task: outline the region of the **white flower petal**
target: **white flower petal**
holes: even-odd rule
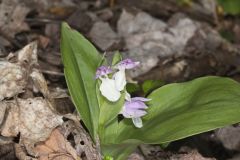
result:
[[[130,101],[131,101],[131,96],[126,90],[125,95],[125,100]]]
[[[119,71],[115,73],[114,77],[116,89],[119,91],[122,91],[124,88],[126,84],[125,69],[120,69]]]
[[[143,120],[139,117],[135,117],[137,118],[132,118],[133,124],[136,126],[134,127],[141,128],[143,126],[142,121]]]
[[[100,86],[100,90],[102,95],[108,99],[110,101],[115,102],[119,99],[121,95],[120,91],[117,90],[115,86],[115,81],[111,79],[107,78],[101,78],[102,82]]]

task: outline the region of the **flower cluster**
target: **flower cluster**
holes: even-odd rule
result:
[[[134,62],[134,61],[130,59],[126,59],[119,62],[119,63],[112,67],[106,66],[102,66],[97,69],[95,78],[101,80],[100,91],[103,96],[109,100],[109,101],[114,102],[118,101],[121,96],[121,91],[123,91],[126,85],[126,79],[125,70],[134,68],[139,65],[139,62]],[[126,118],[132,118],[133,123],[137,128],[141,128],[143,126],[142,122],[141,117],[147,114],[147,113],[144,109],[148,108],[147,107],[144,102],[151,100],[146,98],[141,97],[137,97],[131,98],[130,94],[126,92],[125,94],[125,98],[126,100],[124,105],[120,113],[121,114]],[[109,77],[109,74],[113,74],[112,78]]]

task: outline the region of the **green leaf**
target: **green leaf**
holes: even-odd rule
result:
[[[106,155],[110,156],[114,158],[114,160],[126,160],[129,155],[130,154],[136,149],[139,144],[132,143],[134,144],[116,144],[106,145],[102,146],[103,153]]]
[[[163,149],[167,148],[170,144],[170,142],[166,142],[168,143],[164,143],[160,144],[160,147]]]
[[[104,101],[100,109],[100,113],[99,124],[102,125],[106,125],[112,121],[114,119],[115,119],[120,112],[124,104],[125,100],[125,94],[124,92],[121,96],[121,98],[116,102],[114,102],[114,103],[107,100]]]
[[[240,13],[240,1],[238,0],[218,0],[218,2],[223,8],[226,13],[234,15],[239,15]]]
[[[115,65],[122,60],[122,57],[120,52],[118,51],[116,52],[115,53],[112,60],[112,65],[114,66]]]
[[[116,142],[117,131],[118,125],[118,117],[117,117],[111,121],[108,125],[104,125],[100,126],[99,133],[99,134],[101,145],[110,144],[115,144]],[[104,155],[106,155],[105,153]]]
[[[159,80],[146,80],[142,85],[142,89],[144,93],[144,95],[148,95],[150,93],[154,90],[164,85],[165,83],[163,81]]]
[[[110,156],[104,156],[104,160],[114,160],[114,158]]]
[[[84,123],[88,129],[93,139],[96,137],[97,132],[98,128],[99,108],[97,99],[95,91],[96,87],[95,73],[98,66],[101,62],[102,58],[93,45],[80,34],[76,31],[71,29],[66,23],[63,23],[61,29],[61,50],[62,58],[64,66],[64,72],[69,91],[76,108],[80,115]]]
[[[127,83],[126,88],[127,92],[131,94],[138,92],[142,91],[141,90],[141,86],[140,88],[139,84],[135,83]]]
[[[101,96],[102,98],[100,107],[100,111],[99,124],[102,125],[106,125],[114,119],[115,119],[120,112],[124,104],[125,100],[125,92],[123,93],[122,94],[120,98],[117,102],[112,102],[107,100],[105,97]]]
[[[236,81],[226,78],[214,77],[210,76],[210,77],[199,78],[190,82],[182,83],[178,83],[166,85],[156,90],[149,95],[148,98],[152,99],[148,104],[149,108],[148,113],[143,119],[143,127],[140,129],[134,127],[130,119],[123,120],[119,125],[118,137],[116,137],[118,143],[126,143],[133,140],[137,142],[155,144],[166,143],[211,130],[235,123],[240,122],[240,85]]]

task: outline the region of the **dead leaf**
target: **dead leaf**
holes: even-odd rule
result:
[[[51,97],[48,89],[46,80],[38,68],[39,68],[37,56],[37,42],[32,42],[14,54],[4,61],[0,61],[0,108],[0,115],[1,135],[5,137],[16,137],[20,134],[20,138],[19,142],[20,148],[16,146],[16,149],[20,149],[17,156],[23,159],[29,159],[28,155],[35,156],[36,154],[33,150],[34,144],[41,141],[45,141],[49,136],[54,128],[55,128],[63,123],[62,116],[56,113],[54,109]],[[31,98],[27,97],[31,94],[26,93],[23,91],[28,90],[30,92],[34,92],[34,88],[37,88],[38,91],[42,93],[44,97],[37,97]],[[18,98],[20,92],[22,97],[24,97],[28,99]],[[11,98],[14,100],[8,100],[3,98]],[[26,97],[25,94],[29,95]]]
[[[14,149],[14,144],[12,143],[8,143],[10,144],[1,144],[0,147],[0,154],[1,160],[12,160],[16,158],[15,155],[14,151],[13,147]]]
[[[26,65],[23,67],[27,67],[30,68],[34,65],[37,65],[38,64],[37,53],[37,43],[36,41],[31,43],[30,43],[16,53],[18,56],[18,64],[22,65]]]
[[[0,101],[4,99],[5,98],[9,98],[23,92],[27,84],[28,76],[33,66],[37,66],[38,65],[37,60],[37,44],[36,42],[32,42],[16,53],[18,54],[17,61],[16,63],[11,63],[7,61],[0,61],[0,89],[1,87],[0,94]]]
[[[93,42],[100,48],[105,51],[115,44],[119,43],[120,40],[116,33],[112,30],[109,24],[105,22],[103,22],[99,21],[101,22],[96,22],[93,26],[89,34]]]
[[[126,57],[130,57],[141,62],[141,66],[135,70],[130,71],[132,77],[135,77],[147,72],[152,68],[156,66],[158,62],[158,57],[163,57],[175,55],[184,55],[184,49],[187,44],[188,40],[193,36],[195,32],[198,28],[198,23],[186,17],[176,18],[177,16],[171,18],[169,24],[168,24],[161,20],[155,18],[144,12],[140,12],[134,15],[124,10],[121,15],[118,21],[117,25],[118,35],[122,37],[125,41],[126,47],[129,50],[125,53]]]
[[[32,73],[30,75],[31,79],[32,78],[35,88],[42,93],[45,98],[49,98],[49,92],[48,88],[47,83],[42,73],[37,69],[33,69]]]
[[[28,25],[24,21],[27,14],[30,10],[29,8],[25,6],[23,2],[19,0],[2,0],[0,4],[0,17],[1,21],[0,22],[0,27],[5,34],[6,32],[9,36],[13,38],[15,34],[19,32],[28,30],[29,29]]]
[[[240,131],[240,127],[238,126],[236,127],[232,126],[229,126],[222,128],[215,131],[215,133],[216,137],[220,140],[221,144],[226,148],[230,150],[239,151],[240,151],[240,135],[239,137]]]
[[[40,35],[38,39],[39,45],[41,48],[46,49],[48,45],[49,45],[51,40],[49,40],[51,39],[45,36],[41,35]]]
[[[14,146],[15,153],[16,157],[20,160],[36,160],[38,159],[34,158],[33,157],[28,155],[25,150],[23,146],[19,144],[15,143]]]
[[[73,0],[53,0],[55,1],[44,0],[38,1],[40,0],[33,0],[31,1],[26,1],[25,3],[32,8],[36,9],[39,13],[39,16],[42,17],[50,16],[52,14],[56,19],[56,16],[62,17],[66,17],[68,16],[75,10],[76,6]]]
[[[206,158],[201,155],[198,151],[194,150],[192,152],[185,154],[180,154],[172,155],[174,156],[170,157],[170,160],[217,160],[214,158]]]
[[[17,101],[12,101],[6,102],[8,106],[10,109],[8,115],[4,124],[2,127],[1,135],[8,137],[16,137],[20,132],[20,140],[25,146],[29,154],[34,154],[32,150],[33,146],[36,142],[43,141],[47,139],[53,128],[54,128],[63,123],[62,116],[58,115],[51,110],[50,107],[51,109],[50,103],[46,100],[40,97],[36,97],[38,98],[20,99],[15,100]]]
[[[54,6],[50,8],[48,9],[50,10],[48,10],[50,14],[52,14],[58,17],[67,17],[73,13],[75,9],[75,6],[71,6],[73,7],[69,6],[68,7],[66,6]]]
[[[6,61],[0,61],[0,97],[0,101],[7,97],[7,98],[12,97],[19,93],[23,92],[24,88],[26,84],[25,75],[25,69],[20,66],[16,64],[11,63]]]
[[[77,155],[80,155],[83,159],[92,160],[101,160],[102,158],[101,154],[100,153],[100,145],[99,140],[96,140],[96,144],[93,143],[91,138],[84,128],[82,127],[80,123],[77,119],[73,117],[67,116],[68,118],[73,119],[65,122],[64,122],[61,129],[62,129],[62,133],[64,133],[65,137],[70,136],[68,135],[73,135],[74,147],[76,149]]]
[[[76,160],[80,160],[80,157],[78,157],[76,151],[67,140],[60,132],[58,129],[55,129],[51,134],[49,138],[42,144],[37,145],[34,149],[35,153],[37,153],[39,160]]]

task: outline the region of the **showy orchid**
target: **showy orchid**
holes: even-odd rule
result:
[[[207,76],[195,79],[189,82],[168,84],[163,86],[162,81],[157,80],[148,80],[140,84],[126,86],[125,70],[136,67],[139,63],[128,59],[121,61],[122,57],[120,52],[115,52],[112,61],[112,66],[97,66],[101,63],[106,64],[108,59],[99,54],[96,48],[83,35],[72,29],[64,22],[61,29],[61,49],[62,61],[64,65],[64,73],[70,94],[78,113],[81,118],[82,125],[87,131],[85,136],[92,138],[92,145],[97,158],[108,160],[112,159],[123,160],[127,159],[130,152],[135,150],[138,145],[145,144],[163,144],[208,131],[225,126],[240,122],[240,83],[226,77]],[[138,97],[133,98],[127,91],[131,93],[137,93],[141,92],[149,97],[144,98]]]
[[[126,118],[132,118],[133,123],[137,128],[141,128],[143,126],[141,117],[147,114],[148,113],[144,110],[148,108],[147,106],[144,102],[150,101],[151,100],[146,98],[140,97],[135,97],[128,100],[126,101],[123,107],[121,112],[120,113]]]
[[[130,59],[126,59],[122,61],[121,61],[117,64],[111,69],[110,67],[104,66],[99,67],[96,72],[96,79],[98,79],[99,78],[102,82],[99,89],[100,89],[102,95],[110,101],[115,102],[119,99],[121,95],[121,91],[123,91],[126,85],[126,79],[125,70],[134,68],[139,65],[139,62],[134,62],[134,61]],[[126,90],[125,92],[125,99],[126,101],[120,113],[121,114],[126,118],[132,118],[133,123],[137,128],[141,128],[143,126],[141,117],[148,113],[145,110],[147,107],[144,102],[149,101],[150,99],[139,97],[131,98],[131,96]],[[112,79],[108,77],[108,74],[111,74],[112,72],[113,74]],[[113,73],[113,69],[114,69],[118,70],[114,73]]]
[[[96,79],[98,79],[99,78],[102,82],[100,86],[100,90],[102,95],[108,99],[110,101],[115,102],[119,99],[121,95],[121,90],[122,92],[126,84],[125,68],[126,69],[131,69],[135,67],[139,64],[139,62],[135,62],[130,59],[126,59],[124,60],[119,62],[117,65],[113,66],[114,69],[117,69],[117,72],[113,74],[113,78],[112,79],[108,77],[108,74],[112,73],[113,71],[110,67],[104,66],[99,67],[96,72]]]

